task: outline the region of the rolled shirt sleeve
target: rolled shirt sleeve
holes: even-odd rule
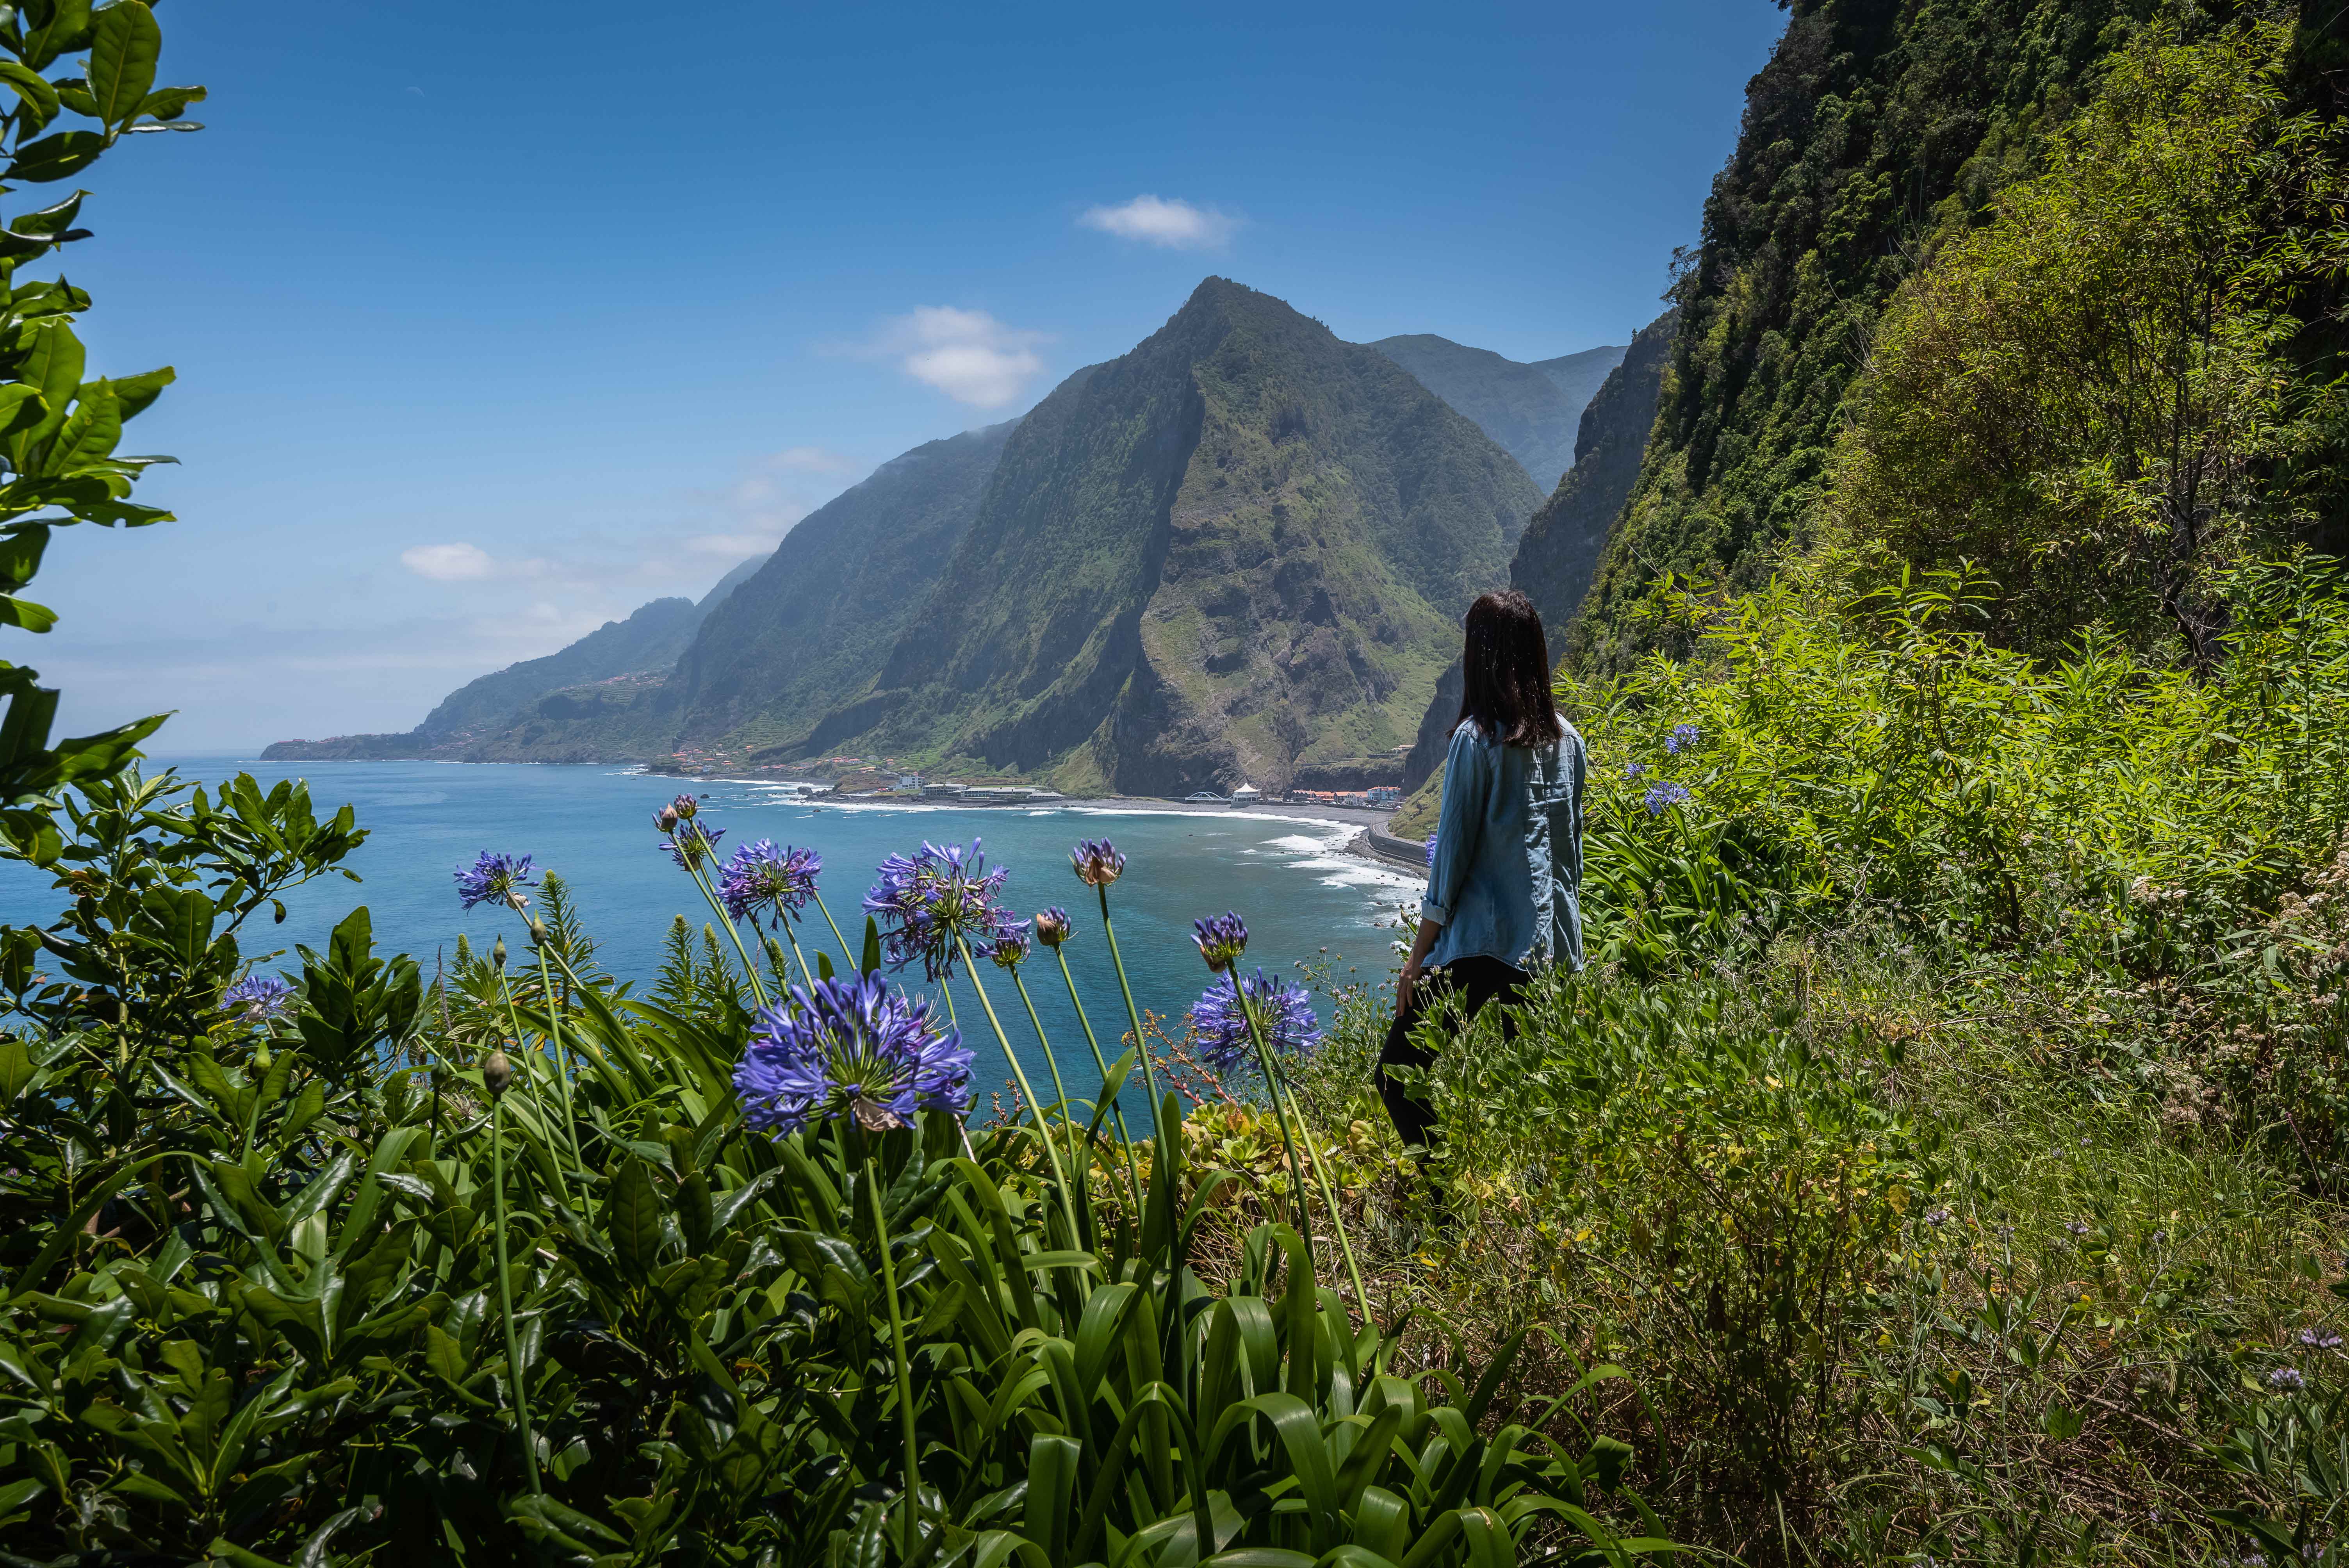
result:
[[[1442,926],[1451,923],[1454,904],[1475,858],[1484,814],[1482,805],[1491,788],[1492,757],[1473,722],[1464,721],[1454,730],[1448,751],[1440,801],[1436,851],[1421,911],[1422,919]]]

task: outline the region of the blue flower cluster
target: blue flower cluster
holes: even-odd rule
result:
[[[484,850],[472,866],[460,868],[454,873],[462,909],[468,911],[483,903],[501,903],[519,911],[528,903],[521,889],[535,885],[530,856],[514,857]]]
[[[1665,741],[1665,751],[1671,755],[1676,755],[1685,749],[1692,749],[1699,740],[1699,731],[1693,724],[1682,723],[1674,726],[1669,733]]]
[[[1426,868],[1432,872],[1435,861],[1439,833],[1432,830],[1425,841],[1424,849]]]
[[[695,820],[681,820],[669,830],[669,837],[663,841],[660,847],[667,851],[678,869],[691,871],[715,859],[719,841],[724,835],[724,830],[708,828]]]
[[[1685,785],[1674,780],[1663,780],[1651,786],[1644,794],[1643,804],[1651,816],[1660,815],[1668,809],[1688,803],[1693,797]]]
[[[761,1009],[748,1048],[732,1078],[750,1124],[784,1135],[842,1115],[852,1116],[869,1131],[909,1125],[918,1110],[932,1109],[960,1117],[970,1106],[972,1051],[963,1047],[957,1030],[936,1028],[927,1000],[910,1000],[874,975],[830,979],[792,990],[787,1002]]]
[[[242,1011],[249,1021],[257,1023],[276,1017],[281,1014],[293,991],[292,984],[278,976],[254,975],[233,985],[223,993],[222,1005],[226,1009]]]
[[[957,937],[977,951],[991,951],[996,943],[1026,925],[998,903],[1009,870],[987,868],[978,840],[974,838],[968,851],[957,845],[939,846],[926,842],[915,855],[893,854],[883,861],[862,907],[881,923],[884,948],[892,967],[901,969],[919,957],[930,981],[952,976]]]
[[[789,846],[779,849],[771,841],[762,839],[739,848],[719,871],[717,892],[730,919],[750,921],[755,927],[764,915],[779,928],[788,920],[799,918],[814,893],[823,859],[815,850]]]
[[[1301,988],[1266,975],[1260,968],[1244,983],[1235,970],[1206,991],[1189,1015],[1201,1060],[1220,1075],[1247,1067],[1255,1058],[1248,1022],[1252,1015],[1268,1050],[1277,1055],[1304,1055],[1319,1043],[1319,1026],[1308,994]]]

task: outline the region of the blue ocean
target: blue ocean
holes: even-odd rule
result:
[[[160,755],[143,766],[205,781],[249,771],[265,786],[281,777],[305,777],[321,816],[349,801],[370,837],[346,864],[363,880],[326,877],[289,894],[285,924],[247,926],[244,949],[262,969],[298,968],[295,943],[316,946],[354,905],[368,905],[378,948],[414,954],[428,975],[460,932],[484,946],[502,930],[520,946],[518,918],[486,906],[460,914],[451,873],[485,849],[532,856],[536,868],[563,874],[609,972],[647,988],[673,916],[714,924],[709,904],[661,849],[653,813],[682,788],[705,796],[706,822],[725,832],[720,852],[757,838],[813,848],[823,855],[822,895],[852,943],[861,939],[863,898],[883,857],[929,842],[982,843],[988,863],[1010,869],[1006,898],[1021,913],[1055,903],[1071,911],[1077,933],[1066,949],[1087,1013],[1108,1048],[1124,1029],[1123,1011],[1092,892],[1071,873],[1067,852],[1079,839],[1110,837],[1129,859],[1126,873],[1112,891],[1112,911],[1138,1006],[1166,1016],[1173,1036],[1209,978],[1189,938],[1194,918],[1237,910],[1251,933],[1245,967],[1305,980],[1300,964],[1340,982],[1378,978],[1392,965],[1397,907],[1416,894],[1417,882],[1342,852],[1355,828],[1277,816],[1278,807],[1202,813],[1121,807],[988,808],[802,802],[789,785],[767,780],[682,782],[626,768],[381,762],[265,764],[235,758]],[[1089,1098],[1096,1073],[1074,1073],[1071,1060],[1090,1060],[1056,965],[1037,961],[1025,970],[1029,989],[1076,1095]],[[10,864],[0,868],[0,922],[47,923],[63,903],[46,877]],[[956,979],[953,1003],[981,1070],[982,1093],[1011,1080],[967,979]],[[1034,1030],[1012,989],[989,967],[982,978],[1032,1082],[1046,1083]],[[829,930],[812,909],[801,943],[836,950]],[[1127,1115],[1146,1114],[1145,1096],[1130,1089]],[[902,976],[910,988],[924,988],[918,965]]]

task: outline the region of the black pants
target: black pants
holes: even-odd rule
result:
[[[1406,1146],[1425,1146],[1436,1121],[1427,1105],[1389,1077],[1388,1069],[1398,1065],[1424,1068],[1433,1061],[1433,1052],[1412,1042],[1411,1032],[1424,1013],[1455,995],[1471,1018],[1490,1001],[1514,1006],[1529,977],[1525,972],[1490,956],[1473,956],[1425,973],[1414,988],[1411,1002],[1392,1024],[1374,1074],[1378,1088],[1392,1122]],[[1514,1037],[1514,1022],[1504,1016],[1504,1032]]]

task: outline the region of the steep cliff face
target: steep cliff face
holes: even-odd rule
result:
[[[1598,560],[1640,471],[1642,454],[1653,427],[1677,320],[1670,311],[1640,331],[1580,415],[1573,465],[1550,498],[1528,522],[1511,561],[1509,583],[1530,597],[1544,619],[1554,657],[1563,653],[1565,632],[1587,589]],[[1443,758],[1462,696],[1457,658],[1446,666],[1403,768],[1403,785],[1413,789],[1428,779]]]
[[[846,749],[1051,774],[1067,786],[1154,794],[1246,780],[1280,787],[1299,765],[1387,751],[1411,738],[1466,600],[1498,575],[1538,493],[1504,449],[1381,353],[1340,340],[1278,300],[1222,279],[1209,279],[1164,328],[1128,355],[1063,385],[1030,415],[1008,444],[971,529],[916,625],[900,637],[874,691],[816,727],[804,750]]]
[[[675,740],[693,746],[726,739],[758,748],[804,741],[824,714],[858,699],[874,686],[880,665],[933,591],[977,513],[978,502],[1018,421],[1008,422],[914,448],[803,520],[740,592],[710,616],[688,649],[657,704],[671,716]]]
[[[1435,335],[1406,335],[1377,340],[1369,346],[1392,359],[1516,457],[1538,487],[1551,487],[1571,464],[1578,422],[1586,405],[1625,351],[1620,346],[1603,346],[1531,365],[1514,361],[1489,350],[1464,346]]]
[[[1592,667],[1617,667],[1644,651],[1627,613],[1661,571],[1748,583],[1764,579],[1778,548],[1800,535],[1817,507],[1826,456],[1882,304],[1945,229],[1978,221],[1991,191],[2035,164],[2044,134],[2085,96],[2108,53],[2156,8],[2151,0],[1799,0],[1770,63],[1751,82],[1739,145],[1706,201],[1702,243],[1675,289],[1681,319],[1667,395],[1631,500],[1608,546],[1568,639],[1571,657]]]

